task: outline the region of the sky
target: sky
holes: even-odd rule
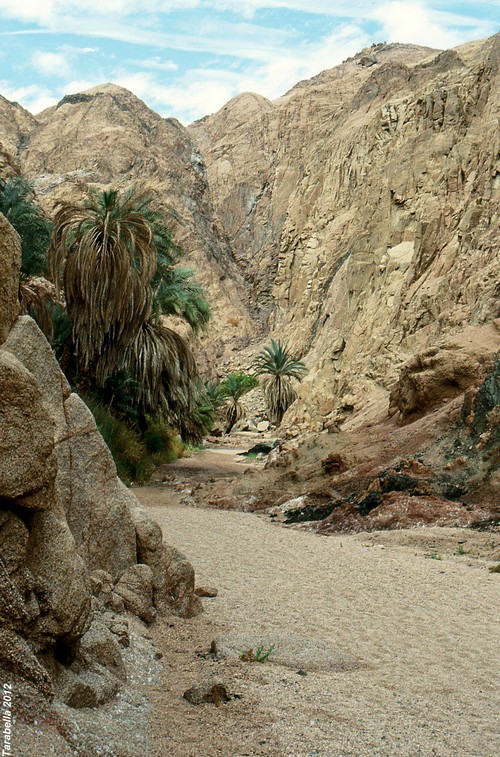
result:
[[[298,82],[332,67],[375,42],[408,42],[443,49],[495,34],[500,29],[500,0],[457,1],[441,0],[0,0],[0,94],[35,114],[56,103],[65,95],[80,92],[108,81],[127,88],[163,117],[175,117],[186,125],[221,108],[231,98],[248,90],[274,100]]]

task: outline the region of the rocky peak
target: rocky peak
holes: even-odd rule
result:
[[[30,133],[35,127],[37,122],[35,118],[19,104],[8,100],[0,95],[0,143],[14,159],[20,147],[24,145]]]

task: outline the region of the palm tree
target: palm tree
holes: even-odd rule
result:
[[[6,182],[0,180],[0,211],[9,221],[21,238],[22,255],[21,264],[21,276],[25,280],[33,276],[42,276],[46,273],[47,265],[47,253],[49,248],[52,229],[52,223],[45,215],[36,202],[32,186],[20,177],[16,177]]]
[[[151,282],[156,270],[157,251],[152,224],[146,215],[150,209],[151,198],[142,190],[133,188],[121,193],[117,189],[99,190],[87,187],[83,205],[62,201],[56,206],[53,237],[49,255],[50,271],[55,284],[59,286],[62,270],[67,308],[73,327],[73,340],[77,362],[82,373],[94,376],[100,386],[118,367],[123,353],[152,313],[152,293]]]
[[[80,373],[80,383],[102,395],[111,394],[111,404],[117,409],[129,400],[133,402],[129,418],[144,427],[148,415],[158,415],[192,436],[197,434],[187,422],[196,405],[198,376],[194,358],[188,345],[178,334],[162,325],[161,315],[177,313],[196,329],[207,323],[210,313],[200,285],[191,280],[192,272],[178,274],[172,269],[182,253],[172,242],[170,233],[152,204],[152,198],[142,189],[134,188],[121,192],[116,189],[102,190],[86,188],[83,205],[60,201],[57,207],[54,232],[50,253],[50,269],[55,283],[63,280],[67,307],[71,320],[75,355]],[[126,394],[120,398],[110,385],[126,387]]]
[[[174,268],[163,263],[160,259],[157,271],[153,279],[153,300],[156,319],[161,315],[175,315],[186,321],[196,333],[207,324],[211,316],[211,310],[205,298],[201,285],[193,279],[194,273],[191,269],[179,267]]]
[[[192,353],[184,339],[178,334],[159,323],[144,322],[137,334],[124,351],[122,367],[126,375],[130,375],[135,383],[134,399],[143,417],[157,414],[175,425],[182,427],[184,418],[190,415],[194,409],[197,396],[198,376],[197,367]]]
[[[292,378],[301,381],[307,369],[305,365],[300,361],[293,359],[288,351],[287,343],[271,340],[271,344],[267,346],[258,354],[253,363],[254,369],[257,375],[264,375],[263,389],[271,416],[279,427],[287,408],[297,399],[297,393],[292,383]]]
[[[258,379],[254,376],[240,371],[230,373],[228,377],[218,385],[218,392],[221,399],[226,401],[225,413],[226,425],[226,432],[228,435],[236,423],[243,415],[244,410],[240,401],[242,396],[257,386],[258,386]]]

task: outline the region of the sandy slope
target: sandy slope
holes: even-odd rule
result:
[[[156,628],[157,641],[165,651],[165,681],[155,692],[156,755],[201,757],[247,755],[346,757],[381,755],[388,756],[491,757],[500,754],[498,676],[499,666],[498,631],[500,576],[489,572],[487,562],[453,554],[462,540],[464,550],[498,547],[499,536],[452,529],[434,529],[378,535],[323,536],[279,526],[256,514],[186,507],[178,504],[170,486],[135,491],[164,529],[165,539],[183,549],[195,566],[198,584],[217,586],[219,597],[205,600],[206,613],[201,617]],[[193,684],[215,676],[242,697],[218,708],[210,704],[196,707],[182,700],[182,692]],[[270,662],[260,664],[231,659],[216,662],[208,653],[212,638],[223,636],[238,652],[259,644],[277,646]]]

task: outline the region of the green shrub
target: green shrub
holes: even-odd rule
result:
[[[122,481],[128,485],[132,483],[143,484],[150,478],[155,468],[155,464],[146,444],[139,431],[131,426],[125,420],[115,416],[109,408],[86,396],[85,401],[93,413],[98,429],[110,450],[116,465],[118,474]]]
[[[271,655],[275,649],[275,645],[271,645],[267,650],[263,645],[259,645],[255,651],[253,648],[247,650],[240,655],[240,660],[248,662],[256,662],[263,663],[267,662]]]
[[[21,266],[21,274],[23,278],[45,275],[47,267],[47,253],[50,243],[52,228],[52,223],[45,215],[41,207],[37,204],[32,185],[20,177],[15,177],[6,182],[0,180],[0,211],[9,221],[21,238],[22,255]]]
[[[147,427],[143,434],[148,453],[155,464],[159,465],[172,462],[183,454],[184,448],[177,432],[168,425],[162,419],[154,419],[147,416]]]

